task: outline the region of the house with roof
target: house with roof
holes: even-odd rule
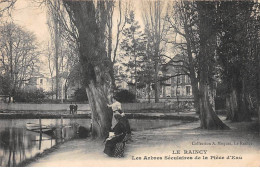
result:
[[[161,102],[167,102],[184,101],[191,102],[194,100],[192,90],[191,81],[189,76],[183,69],[183,57],[179,55],[176,55],[173,59],[167,62],[166,64],[162,65],[158,74],[159,78],[159,87],[160,85],[159,100]],[[147,85],[145,87],[139,88],[137,90],[137,100],[141,102],[155,102],[154,86],[153,84],[149,85],[151,86]],[[129,83],[129,90],[133,92],[134,88],[133,83]]]
[[[28,89],[42,89],[44,91],[51,91],[52,87],[51,83],[51,79],[44,75],[38,72],[34,72],[28,81],[25,81],[23,84],[23,88]]]

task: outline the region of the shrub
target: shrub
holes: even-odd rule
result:
[[[120,102],[123,103],[131,103],[135,102],[135,95],[129,91],[127,90],[121,90],[115,93],[115,99]]]
[[[75,90],[74,95],[74,100],[77,102],[83,102],[88,101],[88,97],[86,91],[86,89],[84,88],[77,88],[79,89]]]
[[[24,90],[18,91],[14,94],[14,98],[15,102],[26,102],[30,103],[28,102],[38,103],[42,103],[43,99],[44,101],[45,95],[45,94],[43,90],[41,89],[34,89],[32,90]]]

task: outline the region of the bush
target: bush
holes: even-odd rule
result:
[[[33,90],[25,90],[17,91],[14,95],[14,101],[17,102],[26,102],[30,103],[28,102],[38,103],[42,103],[43,99],[44,101],[45,95],[45,94],[43,90],[41,89],[35,89]]]
[[[88,97],[86,91],[86,89],[84,88],[78,88],[74,93],[74,100],[77,102],[83,102],[88,101]]]
[[[121,90],[117,92],[116,91],[115,98],[116,100],[122,103],[131,103],[135,102],[135,95],[129,91],[127,90]]]

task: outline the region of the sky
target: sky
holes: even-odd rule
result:
[[[26,30],[32,32],[36,37],[38,45],[39,43],[40,49],[45,49],[46,45],[50,39],[50,35],[48,30],[47,21],[47,15],[45,10],[43,7],[39,7],[37,6],[38,4],[34,2],[32,1],[34,0],[17,0],[11,13],[11,19],[7,17],[4,18],[4,20],[13,22],[24,28]],[[48,62],[47,57],[43,54],[42,53],[39,57],[41,62],[40,67],[40,72],[44,74],[49,77]]]
[[[39,43],[48,42],[50,38],[47,25],[47,17],[46,12],[43,7],[37,7],[38,4],[35,3],[30,0],[18,0],[15,5],[15,7],[12,13],[13,19],[13,21],[21,26],[34,33],[36,36]]]
[[[44,48],[50,40],[50,34],[48,30],[47,19],[47,14],[43,4],[40,8],[37,3],[33,2],[33,0],[18,0],[15,4],[14,8],[12,11],[12,21],[16,24],[20,25],[21,26],[27,30],[30,31],[36,35],[37,40],[40,45],[41,49],[45,49]],[[46,76],[49,76],[48,63],[47,57],[45,55],[41,55],[40,58],[42,62],[47,64],[40,64],[41,68],[40,69],[43,74],[44,72]],[[115,28],[116,28],[117,20],[118,19],[116,16],[119,10],[115,10],[114,27]],[[142,24],[141,19],[142,21],[141,15],[137,13],[136,16],[137,20]],[[114,30],[113,33],[113,38],[116,38],[116,30]],[[137,5],[133,4],[133,9],[134,7],[136,11],[136,6]]]
[[[27,30],[30,31],[35,34],[37,40],[40,45],[41,49],[44,49],[49,41],[50,41],[50,34],[48,30],[47,19],[47,14],[43,4],[40,8],[38,4],[33,1],[35,0],[17,0],[17,1],[12,12],[12,18],[13,22],[21,26]],[[138,20],[142,27],[143,26],[142,17],[142,1],[138,1],[140,3],[136,3],[137,1],[132,1],[132,8],[135,12],[136,19]],[[48,63],[47,57],[45,55],[41,55],[40,57],[41,61],[45,64],[41,64],[41,72],[50,77],[47,63]],[[114,24],[114,29],[116,29],[116,27],[118,16],[118,10],[114,10],[115,15],[113,20]],[[113,30],[113,37],[115,40],[116,36],[116,30]]]

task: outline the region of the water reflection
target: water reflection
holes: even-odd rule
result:
[[[40,121],[36,119],[25,120],[16,120],[0,120],[0,166],[16,166],[21,162],[27,159],[31,158],[37,154],[43,152],[43,150],[50,148],[55,145],[61,142],[77,137],[77,131],[79,126],[88,126],[91,120],[85,119],[78,120],[76,119],[73,120],[65,119],[62,121],[55,119],[43,119],[42,124],[54,127],[57,127],[54,131],[53,135],[49,136],[49,135],[39,133],[26,130],[26,123],[30,122],[33,123],[37,123]]]

